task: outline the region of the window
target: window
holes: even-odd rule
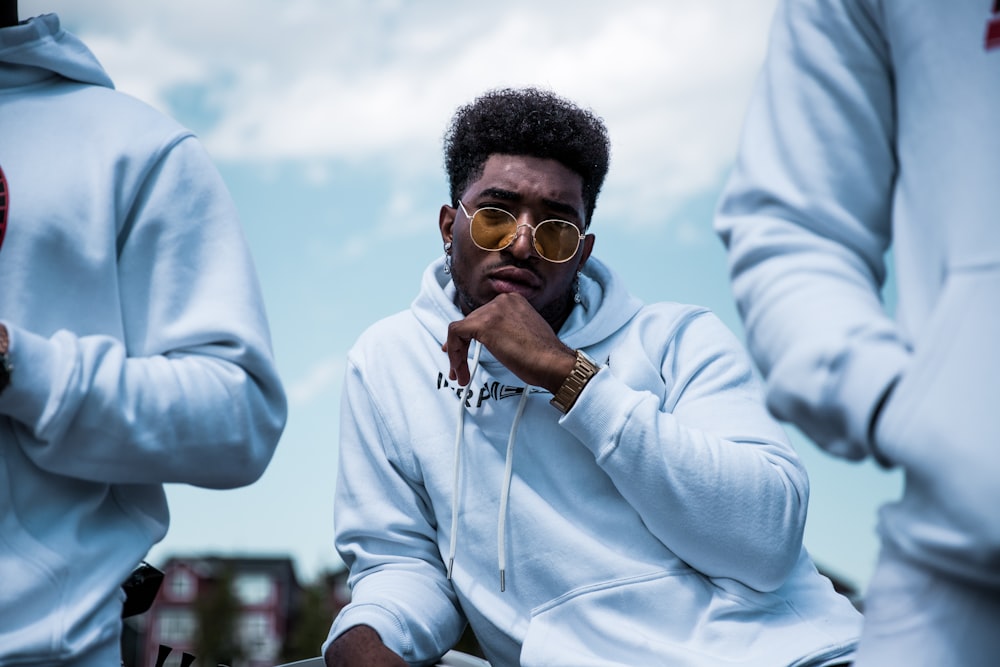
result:
[[[190,601],[195,597],[196,589],[196,581],[194,576],[189,570],[182,568],[178,568],[170,574],[168,586],[170,598],[180,601]]]
[[[271,632],[269,615],[261,612],[248,612],[241,615],[239,626],[239,635],[242,641],[247,644],[259,644],[270,638]]]
[[[256,660],[271,660],[276,659],[280,650],[280,643],[273,630],[270,615],[264,612],[255,611],[243,613],[240,618],[238,631],[241,644],[247,652],[247,657]]]
[[[189,644],[193,639],[196,626],[196,620],[191,610],[181,609],[165,609],[160,612],[156,622],[156,637],[159,642],[165,644]]]
[[[264,604],[271,600],[273,589],[273,583],[270,577],[263,574],[248,573],[237,575],[234,582],[234,590],[238,598],[244,605],[251,606]]]

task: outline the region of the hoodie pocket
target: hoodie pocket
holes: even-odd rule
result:
[[[950,276],[924,336],[918,340],[911,367],[900,380],[877,426],[876,441],[888,459],[905,469],[906,481],[903,499],[882,511],[882,527],[891,540],[912,556],[962,576],[1000,586],[1000,460],[1000,279],[1000,266],[958,271]]]
[[[0,456],[0,647],[19,652],[50,654],[55,651],[61,639],[64,580],[58,573],[64,571],[63,558],[30,536],[18,517],[11,491],[9,464],[18,460],[17,454],[9,451],[14,440],[4,424],[2,437],[6,444],[2,445],[3,456]]]
[[[694,571],[660,572],[583,587],[535,609],[521,650],[521,667],[563,666],[581,667],[619,665],[650,667],[692,665],[786,665],[826,644],[830,639],[818,637],[780,597],[765,593],[754,599],[729,593]]]

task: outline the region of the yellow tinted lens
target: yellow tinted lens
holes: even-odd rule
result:
[[[512,241],[516,233],[517,224],[515,218],[509,213],[501,209],[486,207],[478,210],[473,214],[470,225],[470,233],[475,244],[484,250],[497,250],[507,247]]]
[[[554,262],[562,262],[571,258],[577,251],[580,241],[580,233],[576,226],[568,222],[555,220],[548,220],[541,223],[535,228],[534,237],[536,251],[543,257]]]

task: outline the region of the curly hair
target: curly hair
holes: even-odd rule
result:
[[[598,196],[609,167],[610,143],[607,130],[602,120],[592,112],[550,92],[534,88],[513,89],[507,88],[489,91],[456,111],[444,137],[445,166],[449,180],[452,205],[456,205],[462,193],[482,174],[487,159],[494,154],[519,155],[556,160],[582,177],[582,192],[586,209],[586,225],[589,226]]]

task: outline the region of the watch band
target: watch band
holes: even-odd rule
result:
[[[9,347],[9,339],[6,327],[0,324],[0,393],[2,393],[10,383],[10,378],[13,368],[8,355]]]
[[[600,369],[597,363],[580,350],[576,350],[576,361],[570,373],[549,403],[564,414],[569,411],[588,382]]]

